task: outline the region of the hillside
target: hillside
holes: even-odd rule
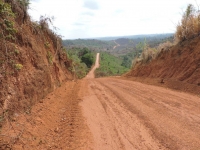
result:
[[[147,63],[138,62],[132,69],[132,70],[124,76],[129,77],[140,77],[138,78],[134,78],[137,80],[149,82],[155,82],[156,84],[160,83],[164,86],[170,87],[176,89],[180,89],[184,91],[192,92],[200,95],[200,50],[199,52],[200,46],[200,38],[196,36],[196,38],[188,40],[181,42],[175,46],[171,47],[170,49],[164,50],[161,51],[157,58]]]
[[[0,125],[6,120],[11,117],[14,113],[23,112],[30,112],[32,106],[37,103],[49,93],[53,91],[58,87],[61,86],[64,81],[72,79],[72,74],[70,70],[69,72],[69,67],[71,67],[71,61],[67,57],[66,52],[62,49],[61,39],[55,32],[49,29],[48,24],[48,18],[42,17],[39,22],[32,22],[27,12],[28,6],[28,1],[20,1],[6,0],[5,2],[1,0],[0,3],[0,73],[0,117],[1,115]]]
[[[174,35],[172,34],[174,33],[166,33],[164,34],[146,34],[136,35],[122,36],[109,37],[105,37],[95,38],[95,39],[104,41],[108,41],[120,39],[138,39],[142,38],[140,39],[149,38],[154,38],[163,39],[167,38]]]
[[[63,40],[63,42],[62,42],[65,47],[79,47],[81,48],[86,47],[91,48],[95,50],[103,50],[112,49],[115,45],[116,44],[112,41],[104,41],[93,39],[77,39],[75,40]]]
[[[181,90],[193,93],[200,95],[200,39],[199,34],[200,30],[199,21],[200,14],[199,9],[195,8],[192,4],[189,4],[186,9],[182,16],[181,20],[176,27],[175,40],[176,41],[173,45],[168,42],[164,43],[166,44],[161,45],[160,50],[156,50],[149,48],[145,48],[140,56],[134,61],[133,66],[131,71],[124,76],[129,77],[140,77],[135,79],[137,80],[158,84],[160,83],[163,86]]]

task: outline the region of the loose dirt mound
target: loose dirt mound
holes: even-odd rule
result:
[[[140,77],[139,79],[140,81],[144,80],[155,79],[162,84],[169,84],[169,86],[184,90],[182,86],[188,86],[188,88],[192,88],[193,90],[188,92],[190,92],[199,93],[200,89],[200,39],[199,37],[194,39],[182,42],[171,48],[160,53],[156,60],[152,60],[152,61],[146,64],[144,64],[138,63],[130,72],[125,75],[127,77]],[[146,81],[149,82],[151,81]]]

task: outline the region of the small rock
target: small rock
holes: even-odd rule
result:
[[[164,79],[161,79],[160,83],[163,84],[164,82],[165,84]]]
[[[57,128],[53,131],[57,133],[59,130],[58,126]]]

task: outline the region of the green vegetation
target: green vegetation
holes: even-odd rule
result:
[[[130,52],[124,55],[120,56],[120,57],[122,60],[122,64],[121,65],[125,67],[130,69],[132,65],[132,60],[139,55],[139,52],[137,51],[133,51],[131,52]]]
[[[79,78],[81,78],[85,77],[91,68],[95,61],[95,53],[90,50],[87,48],[71,48],[73,49],[68,49],[67,52],[68,58],[72,60],[72,66],[68,69],[71,71]]]
[[[49,42],[45,42],[44,45],[46,49],[49,49],[50,45],[50,43]]]
[[[66,40],[63,41],[63,43],[66,47],[68,49],[77,49],[73,47],[79,47],[79,49],[83,49],[83,47],[86,47],[95,51],[100,52],[101,61],[101,65],[99,69],[97,69],[96,74],[97,77],[103,76],[107,76],[120,75],[124,73],[129,69],[137,62],[147,63],[148,62],[156,57],[162,49],[166,49],[171,45],[172,45],[173,38],[173,34],[154,34],[152,35],[141,35],[122,37],[103,38],[104,41],[88,39]],[[74,58],[72,59],[77,60],[79,60],[79,69],[80,67],[84,68],[84,66],[80,63],[84,61],[84,57],[80,59]],[[83,71],[83,72],[79,74],[84,74],[87,72]],[[85,55],[86,59],[89,60],[87,55]],[[110,41],[107,40],[112,40]],[[89,67],[91,66],[86,66]]]
[[[135,35],[126,36],[122,36],[108,37],[96,38],[94,39],[105,41],[111,41],[121,39],[129,39],[134,40],[134,41],[138,39],[142,39],[143,40],[144,38],[151,39],[163,39],[167,38],[171,36],[173,36],[173,35],[172,33],[168,33],[166,34],[149,34]]]
[[[0,23],[1,21],[0,25],[1,29],[0,30],[0,37],[7,40],[13,40],[15,39],[15,35],[17,32],[17,31],[14,27],[14,21],[15,15],[12,11],[11,5],[2,1],[3,0],[0,0]]]
[[[15,64],[15,69],[17,70],[21,70],[23,67],[23,65],[21,64]]]
[[[27,10],[30,3],[30,0],[18,0],[19,3],[27,9],[25,10]]]
[[[110,54],[106,52],[101,52],[100,55],[100,66],[95,72],[95,76],[98,77],[109,76],[113,76],[120,75],[128,71],[129,69],[123,66],[122,65],[122,59],[121,59]]]
[[[92,39],[87,39],[89,40],[83,39],[78,39],[74,40],[63,40],[63,45],[67,47],[75,47],[73,46],[82,48],[86,47],[94,50],[101,50],[99,49],[104,50],[102,49],[107,50],[112,49],[116,44],[112,41],[103,41]]]
[[[177,41],[182,41],[198,36],[200,32],[200,11],[195,9],[195,7],[191,4],[189,4],[182,17],[182,18],[181,22],[177,25],[177,30],[175,36]]]
[[[53,62],[53,57],[51,52],[49,51],[47,51],[47,56],[49,64],[51,64],[52,66]]]

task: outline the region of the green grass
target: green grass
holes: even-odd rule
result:
[[[106,52],[101,52],[100,55],[100,66],[97,70],[96,68],[95,75],[97,77],[112,76],[121,75],[129,70],[129,69],[123,66],[122,65],[122,59],[121,59],[110,54]]]

